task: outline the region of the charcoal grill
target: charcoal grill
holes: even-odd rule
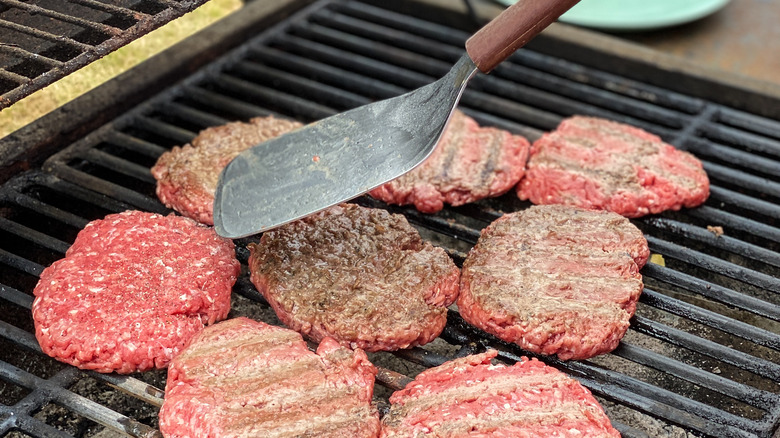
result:
[[[149,169],[163,151],[192,139],[204,127],[271,113],[308,122],[374,100],[393,96],[427,83],[444,74],[462,52],[463,43],[473,29],[464,14],[439,2],[393,2],[392,7],[370,0],[322,0],[284,19],[298,1],[275,9],[253,3],[226,23],[243,31],[224,36],[226,41],[239,41],[248,29],[263,29],[232,51],[210,62],[197,48],[206,41],[214,47],[212,30],[184,44],[167,72],[153,77],[169,79],[163,92],[158,79],[150,89],[127,78],[142,76],[159,68],[146,65],[94,92],[105,96],[119,91],[143,101],[122,112],[93,93],[62,110],[83,115],[85,127],[78,131],[61,113],[45,118],[0,142],[0,153],[23,144],[26,151],[3,163],[0,206],[0,437],[56,437],[91,436],[104,427],[138,437],[156,437],[156,411],[162,401],[163,371],[123,377],[80,371],[43,356],[32,334],[31,292],[42,269],[61,256],[87,221],[127,209],[169,212],[156,198]],[[643,268],[646,286],[628,334],[613,353],[584,361],[564,362],[540,358],[577,378],[597,396],[624,437],[670,436],[778,438],[780,419],[780,120],[773,94],[739,89],[729,84],[618,57],[561,37],[565,30],[540,37],[489,75],[476,77],[463,96],[461,108],[483,124],[501,127],[534,139],[570,114],[585,114],[606,117],[644,128],[701,158],[712,182],[712,195],[703,207],[634,220],[646,235],[652,252],[664,258]],[[452,311],[443,334],[431,345],[396,353],[371,356],[383,366],[378,381],[390,389],[402,387],[414,372],[487,347],[499,348],[501,359],[511,362],[529,354],[467,325]],[[503,213],[529,207],[512,194],[428,215],[361,197],[355,202],[404,214],[429,239],[446,248],[459,264],[483,227]],[[244,276],[236,285],[233,314],[274,321],[266,303]],[[244,239],[238,241],[239,257],[245,262],[247,256]],[[388,391],[378,387],[378,402],[384,406]],[[106,124],[105,114],[121,113]],[[182,52],[200,61],[184,60]],[[249,13],[265,9],[256,19]]]

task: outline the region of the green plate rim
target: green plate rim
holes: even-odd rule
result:
[[[726,6],[731,0],[699,0],[695,2],[688,0],[648,0],[645,4],[652,3],[652,8],[657,9],[659,4],[667,6],[661,14],[651,14],[639,7],[634,11],[617,15],[597,15],[600,8],[593,9],[586,6],[588,0],[584,0],[559,18],[561,22],[587,27],[611,31],[634,31],[658,29],[687,23],[703,18],[716,12]],[[496,0],[507,6],[514,4],[516,0]]]

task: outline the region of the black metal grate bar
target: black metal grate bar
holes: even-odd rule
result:
[[[0,262],[5,265],[14,268],[31,275],[39,276],[42,271],[43,271],[44,267],[38,264],[29,261],[22,257],[2,249],[0,249]]]
[[[704,205],[687,213],[691,216],[706,221],[713,224],[719,224],[729,228],[739,230],[742,232],[751,234],[773,242],[780,242],[780,229],[757,221],[749,217],[743,217],[733,213],[717,209]]]
[[[632,322],[632,329],[675,344],[681,347],[690,348],[708,356],[753,372],[776,381],[780,381],[780,365],[748,354],[699,337],[678,329],[664,325],[650,319],[640,316],[636,316]]]
[[[56,252],[64,254],[70,245],[69,243],[62,241],[13,221],[0,217],[0,227],[3,231],[11,233],[16,235],[22,237],[32,243],[49,249]]]
[[[58,43],[62,43],[74,48],[84,51],[91,49],[90,45],[81,43],[73,39],[61,35],[57,35],[34,28],[25,26],[9,21],[0,18],[0,27],[2,27],[49,41]],[[31,54],[27,56],[35,56]]]
[[[20,193],[12,194],[14,199],[19,205],[65,223],[69,225],[81,228],[89,222],[80,217],[74,215],[52,206],[43,203],[35,198]]]
[[[69,0],[70,2],[81,5],[87,6],[93,9],[103,11],[136,19],[145,19],[151,16],[143,12],[130,9],[112,4],[94,0]]]
[[[1,298],[18,306],[30,309],[32,304],[33,300],[31,296],[13,288],[4,285],[0,285],[0,298]]]
[[[7,44],[0,44],[0,52],[4,52],[9,53],[14,56],[20,57],[26,60],[38,62],[44,64],[49,67],[58,67],[62,66],[62,62],[42,55],[32,54],[29,52],[21,49],[15,45]],[[0,74],[7,74],[11,73],[4,70],[0,70]],[[27,80],[26,76],[24,80]]]
[[[690,275],[661,267],[651,263],[644,267],[642,271],[643,275],[689,290],[715,301],[745,309],[758,315],[780,321],[780,306],[770,304],[765,301],[740,293],[730,289]]]
[[[775,277],[734,264],[716,257],[694,251],[689,248],[656,238],[652,236],[647,236],[648,243],[652,251],[660,253],[708,270],[758,287],[769,291],[780,292],[780,284]]]
[[[115,145],[131,150],[135,151],[154,158],[157,158],[164,153],[166,149],[151,142],[145,141],[118,131],[113,131],[107,141]]]
[[[778,253],[753,244],[744,242],[736,238],[726,235],[717,235],[710,231],[690,224],[667,218],[658,217],[643,220],[642,223],[650,225],[660,230],[668,230],[685,238],[695,241],[704,243],[712,247],[730,251],[736,254],[758,261],[780,267],[780,255]],[[714,188],[712,192],[720,192],[724,189]],[[729,194],[724,194],[724,199],[731,199],[725,196]],[[740,194],[733,193],[735,196]]]
[[[286,72],[310,72],[316,69],[318,81],[339,86],[345,84],[358,95],[369,96],[376,99],[384,99],[396,96],[406,92],[405,88],[370,78],[347,69],[334,67],[330,65],[315,61],[310,58],[298,56],[269,47],[258,47],[251,50],[251,55],[260,58],[265,63]],[[258,64],[252,63],[253,67]]]
[[[93,29],[109,35],[118,35],[122,31],[115,27],[106,25],[88,20],[79,17],[61,13],[56,11],[38,6],[33,4],[21,2],[17,0],[0,0],[0,5],[21,9],[33,15],[41,15],[65,22],[75,24],[89,29]]]
[[[668,358],[649,350],[626,343],[623,343],[615,353],[619,356],[664,372],[688,381],[702,387],[706,387],[722,394],[765,410],[771,410],[777,404],[776,394],[756,389],[744,384],[736,383],[729,379],[710,373],[704,372],[700,369]]]
[[[170,212],[158,202],[146,195],[142,195],[119,184],[113,183],[67,166],[56,166],[51,169],[56,172],[65,180],[85,187],[89,187],[104,195],[124,200],[128,205],[137,208],[164,214]]]
[[[238,119],[248,119],[259,116],[267,116],[273,114],[273,112],[255,105],[214,92],[193,86],[185,87],[185,93],[188,99],[197,104],[202,105],[218,113],[225,114],[233,114]]]
[[[768,217],[776,218],[780,218],[780,208],[777,204],[763,200],[754,198],[731,190],[716,186],[711,186],[711,198],[751,212],[759,213]]]
[[[731,169],[726,166],[702,160],[704,167],[711,179],[735,183],[746,189],[751,190],[757,193],[762,193],[776,198],[780,198],[780,183],[775,182],[767,178],[751,175],[738,170]]]
[[[173,115],[179,120],[189,123],[193,123],[202,127],[215,126],[228,123],[230,120],[201,111],[193,108],[176,103],[171,102],[164,105],[161,109],[166,115]]]
[[[225,91],[237,95],[243,95],[249,97],[253,101],[264,101],[271,102],[275,105],[281,105],[294,111],[304,117],[310,119],[317,119],[326,117],[336,113],[335,109],[319,104],[313,103],[303,98],[286,94],[265,86],[259,85],[227,75],[220,75],[219,87]]]
[[[18,74],[12,72],[0,70],[0,78],[17,84],[21,84],[27,82],[28,78]]]
[[[748,113],[739,111],[735,111],[729,108],[721,108],[718,114],[716,122],[720,124],[712,127],[712,129],[725,129],[733,140],[732,143],[745,145],[745,147],[754,148],[754,143],[762,144],[769,139],[774,140],[775,144],[780,140],[780,134],[777,133],[780,129],[780,122]],[[746,136],[739,136],[743,132]],[[745,142],[744,139],[749,139],[749,142]]]
[[[118,169],[121,173],[146,182],[154,183],[155,181],[147,168],[117,157],[111,154],[95,149],[91,149],[84,154],[83,158],[91,162],[101,166],[114,169]]]
[[[728,163],[731,165],[747,168],[757,171],[772,177],[780,177],[780,170],[778,168],[776,159],[766,158],[758,156],[754,153],[737,149],[703,140],[693,139],[686,143],[687,149],[698,156],[703,157],[714,158]]]
[[[716,327],[730,334],[744,339],[776,350],[780,349],[780,335],[722,315],[718,313],[691,305],[685,302],[645,288],[640,298],[640,302],[656,308],[712,327]]]
[[[399,93],[418,87],[431,81],[432,77],[401,67],[397,64],[384,62],[351,52],[345,48],[335,47],[293,35],[284,34],[276,37],[273,44],[279,47],[278,52],[285,53],[307,60],[321,62],[313,65],[333,65],[350,74],[356,74],[366,80],[377,80],[401,87]],[[259,51],[270,50],[275,46],[270,49],[263,46],[251,49]]]
[[[147,117],[140,117],[136,126],[139,128],[154,132],[181,145],[187,143],[195,137],[196,133],[159,120],[154,119]]]
[[[764,154],[776,159],[780,157],[780,140],[772,139],[762,135],[753,134],[742,129],[737,129],[726,126],[715,124],[708,124],[701,129],[701,134],[708,139],[723,144],[733,145],[743,149],[747,152]],[[743,128],[751,129],[756,128],[762,128],[761,124],[751,120],[751,125],[743,125]],[[761,131],[768,132],[769,126],[765,126]],[[775,132],[778,126],[774,126]]]
[[[706,206],[635,220],[648,238],[653,251],[664,256],[667,268],[649,263],[642,271],[647,285],[626,338],[615,352],[586,361],[561,362],[551,358],[539,358],[573,375],[607,403],[607,411],[626,438],[657,436],[658,431],[630,419],[650,417],[668,427],[679,427],[693,436],[771,438],[780,420],[780,302],[778,205],[780,122],[733,110],[697,97],[688,96],[531,50],[522,50],[491,75],[477,78],[463,96],[462,109],[482,122],[535,138],[572,113],[605,116],[640,126],[701,156],[713,182],[712,195]],[[271,114],[308,122],[360,104],[396,95],[429,82],[444,73],[461,53],[467,32],[409,16],[358,1],[324,1],[268,31],[222,59],[50,158],[41,172],[25,173],[0,188],[0,208],[13,212],[22,209],[78,228],[110,211],[137,208],[158,212],[168,212],[156,199],[149,167],[162,152],[191,141],[199,129],[233,120]],[[355,202],[404,214],[410,222],[434,238],[460,265],[484,226],[504,213],[528,207],[512,194],[428,216],[407,207],[391,207],[365,196]],[[429,367],[489,347],[499,348],[501,359],[512,362],[530,354],[467,325],[454,310],[440,339],[448,345],[444,353],[427,346],[395,354],[404,365]],[[17,221],[11,214],[7,233],[59,255],[71,239]],[[138,380],[87,373],[153,406],[160,406],[161,390]],[[36,275],[44,262],[27,259],[0,243],[0,268]],[[0,301],[30,309],[29,285],[0,285]],[[269,307],[245,277],[235,285],[240,298],[258,306]],[[390,388],[401,388],[410,378],[395,369],[381,369],[378,381]],[[90,204],[86,209],[48,203],[65,194]],[[31,334],[15,333],[6,337],[34,351],[36,344]],[[723,226],[725,234],[717,237],[707,226]],[[82,414],[95,421],[97,410]]]

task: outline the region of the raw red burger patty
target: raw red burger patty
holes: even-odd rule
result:
[[[394,393],[390,399],[392,407],[382,421],[382,438],[458,437],[495,437],[528,438],[532,437],[591,438],[619,438],[620,434],[611,424],[601,407],[588,390],[575,380],[535,359],[522,361],[510,366],[500,364],[492,365],[490,361],[497,355],[495,349],[485,353],[454,360],[421,373],[402,390]]]
[[[371,404],[376,369],[368,360],[364,351],[350,351],[329,338],[324,339],[315,353],[310,351],[300,335],[293,331],[244,318],[235,318],[209,327],[198,334],[182,353],[175,358],[169,368],[164,402],[159,415],[160,430],[166,438],[314,437],[351,438],[376,438],[381,430],[377,408]]]
[[[43,271],[34,292],[35,298],[32,309],[37,339],[45,353],[59,360],[81,368],[105,372],[127,373],[165,367],[190,339],[206,325],[225,318],[230,308],[231,289],[240,270],[232,241],[219,237],[214,231],[189,219],[172,215],[166,216],[136,211],[128,211],[91,222],[81,231],[63,259],[57,261]]]
[[[262,142],[278,136],[302,126],[299,122],[269,117],[252,118],[248,123],[242,122],[234,122],[219,126],[208,128],[202,131],[188,144],[182,147],[175,147],[161,156],[151,170],[157,181],[156,193],[160,200],[167,206],[186,216],[208,225],[213,225],[213,202],[220,172],[229,162],[243,151]]]
[[[252,282],[271,304],[279,318],[288,326],[315,340],[330,336],[346,346],[372,351],[401,349],[430,342],[442,331],[446,323],[446,308],[457,298],[460,271],[444,250],[422,240],[418,232],[400,215],[392,215],[384,210],[366,208],[351,204],[342,204],[263,234],[259,245],[251,245],[249,264]]]
[[[525,176],[517,188],[520,199],[529,200],[535,204],[563,204],[612,211],[627,217],[635,217],[688,207],[694,207],[703,203],[709,196],[709,181],[700,161],[691,154],[676,149],[656,136],[635,127],[607,120],[589,117],[576,116],[563,121],[554,132],[545,134],[533,144]]]
[[[498,196],[510,190],[523,176],[530,146],[525,138],[494,127],[480,127],[474,119],[456,110],[438,145],[430,157],[422,164],[410,172],[369,192],[371,196],[391,204],[403,205],[412,204],[421,212],[432,213],[440,211],[445,203],[458,206],[485,198]]]
[[[458,306],[461,314],[466,321],[509,342],[514,342],[530,352],[549,355],[557,354],[560,359],[584,359],[613,350],[627,330],[643,285],[639,270],[645,263],[649,255],[647,243],[641,232],[624,217],[611,212],[582,210],[576,207],[552,205],[532,207],[524,211],[504,215],[485,228],[464,262]]]

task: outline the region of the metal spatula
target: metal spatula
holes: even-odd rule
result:
[[[580,0],[519,0],[472,36],[466,43],[466,52],[448,73],[440,80],[401,96],[363,106],[316,122],[242,152],[221,172],[214,202],[214,222],[217,233],[225,237],[238,238],[261,232],[303,217],[343,201],[349,200],[398,177],[422,163],[433,151],[467,83],[477,70],[486,74]]]

